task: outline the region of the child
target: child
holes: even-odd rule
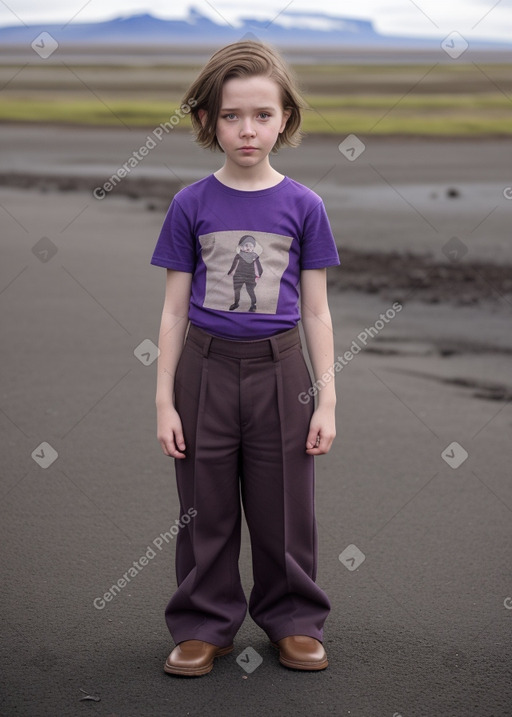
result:
[[[332,326],[326,293],[326,267],[340,263],[322,200],[313,191],[271,168],[268,155],[282,146],[299,144],[302,101],[287,65],[271,47],[255,41],[239,41],[221,49],[212,56],[185,97],[199,145],[225,153],[223,167],[177,193],[170,205],[151,262],[167,269],[166,291],[160,331],[156,405],[159,441],[164,454],[174,458],[180,507],[180,527],[176,547],[177,590],[166,608],[166,622],[176,645],[164,664],[166,673],[199,676],[212,670],[214,658],[232,652],[234,638],[246,615],[247,603],[240,581],[239,561],[242,502],[251,538],[254,586],[250,595],[249,613],[279,651],[280,664],[300,670],[322,670],[329,664],[322,644],[323,625],[331,606],[326,595],[316,584],[317,538],[314,510],[314,456],[328,453],[335,436],[335,381],[326,382],[315,407],[298,399],[312,386],[298,333],[300,284],[301,319],[316,380],[334,364]],[[240,292],[244,283],[251,303]]]
[[[235,256],[228,275],[234,272],[233,280],[234,294],[234,302],[229,308],[230,311],[237,309],[239,306],[241,287],[245,284],[251,300],[250,312],[256,312],[256,297],[254,290],[257,281],[261,276],[263,270],[259,261],[258,254],[254,251],[256,243],[253,237],[249,235],[245,235],[240,239],[237,252],[241,251],[242,254],[238,253]]]

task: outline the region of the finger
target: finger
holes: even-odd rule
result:
[[[166,441],[162,439],[159,439],[159,442],[161,446],[163,452],[166,456],[170,456],[169,449],[168,449]]]
[[[306,449],[312,449],[318,447],[320,440],[320,434],[319,430],[315,428],[311,428],[308,434],[306,442]]]
[[[307,448],[306,451],[309,455],[319,455],[323,453],[324,451],[321,445],[321,443],[320,443],[315,445],[315,446],[311,448]]]
[[[179,450],[174,445],[169,451],[168,455],[173,458],[182,459],[186,457],[185,453]]]
[[[171,439],[172,440],[164,440],[160,441],[164,454],[169,457],[178,458],[185,458],[186,456],[184,452],[185,446],[183,439],[182,440],[182,445],[176,446],[175,442]]]
[[[322,436],[318,433],[317,439],[312,447],[307,448],[306,452],[310,455],[322,455],[328,453],[333,443],[334,437],[326,436]]]
[[[312,445],[308,445],[306,449],[306,453],[310,455],[318,455],[322,453],[323,453],[323,449],[321,439],[319,439]]]
[[[183,434],[182,431],[176,431],[175,434],[175,444],[178,449],[182,452],[184,451],[186,447]]]

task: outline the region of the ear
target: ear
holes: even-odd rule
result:
[[[202,109],[200,109],[199,111],[198,109],[198,114],[201,124],[203,127],[204,128],[207,116],[207,114],[206,110]]]
[[[283,111],[283,118],[281,126],[278,133],[282,133],[284,130],[287,122],[292,113],[290,109],[288,109]]]

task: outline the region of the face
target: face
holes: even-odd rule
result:
[[[227,161],[246,167],[254,166],[266,160],[279,135],[284,129],[291,112],[283,110],[279,85],[268,77],[254,76],[246,78],[231,78],[224,82],[220,112],[217,120],[216,135],[219,143],[226,154]]]

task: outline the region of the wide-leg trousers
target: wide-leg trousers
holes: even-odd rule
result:
[[[175,375],[175,404],[182,422],[186,447],[186,459],[175,459],[181,529],[177,536],[176,553],[177,590],[166,607],[166,622],[175,643],[197,638],[222,647],[231,644],[246,615],[247,603],[240,579],[239,564],[242,505],[250,534],[254,585],[249,599],[249,614],[273,642],[290,635],[307,635],[322,641],[324,622],[330,610],[329,598],[315,582],[317,566],[317,533],[314,510],[314,458],[304,451],[314,404],[301,402],[298,397],[312,386],[297,327],[260,341],[232,341],[214,337],[191,324]]]

